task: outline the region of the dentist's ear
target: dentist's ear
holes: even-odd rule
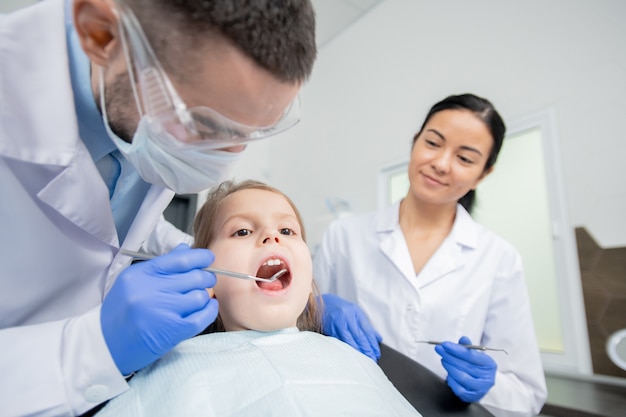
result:
[[[75,29],[79,39],[81,46],[93,64],[104,67],[113,59],[115,55],[121,53],[121,44],[119,41],[118,17],[113,8],[114,4],[112,0],[74,0],[73,5],[73,16]]]

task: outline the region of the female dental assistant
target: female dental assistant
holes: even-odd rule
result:
[[[465,207],[471,207],[476,187],[493,169],[505,132],[504,123],[489,101],[470,94],[447,97],[432,107],[419,131],[414,137],[408,171],[410,183],[409,191],[402,201],[378,212],[338,220],[329,225],[314,261],[314,275],[322,292],[333,293],[359,305],[386,344],[414,359],[442,377],[461,400],[468,402],[478,401],[497,416],[535,416],[543,406],[547,393],[539,351],[534,331],[520,255],[512,245],[472,220]],[[508,354],[501,352],[481,352],[460,346],[472,343],[505,350]],[[442,341],[441,346],[433,346],[423,341]]]
[[[158,359],[179,342],[202,331],[217,316],[217,303],[209,299],[204,288],[214,286],[216,276],[201,269],[214,262],[211,251],[179,245],[190,238],[163,220],[162,213],[175,193],[198,192],[219,182],[233,164],[247,141],[280,132],[296,123],[292,105],[303,81],[309,76],[315,58],[314,13],[308,0],[295,5],[274,5],[270,14],[265,3],[245,2],[235,5],[236,16],[223,12],[223,2],[215,1],[198,9],[199,2],[152,1],[152,7],[135,7],[136,0],[46,0],[0,18],[0,187],[3,202],[0,206],[1,249],[0,254],[0,415],[5,416],[78,416],[129,388],[124,377]],[[119,254],[120,247],[157,254],[174,251],[150,261],[130,266],[130,259]],[[150,87],[138,73],[157,77],[163,89],[154,96],[142,95]],[[192,121],[209,119],[216,130],[210,132]],[[177,105],[156,112],[151,109],[169,100]],[[268,34],[257,40],[245,35],[251,32]],[[232,25],[234,18],[246,24]],[[193,147],[182,140],[198,142]]]

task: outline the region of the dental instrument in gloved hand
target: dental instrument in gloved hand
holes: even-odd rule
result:
[[[462,345],[468,349],[472,349],[484,351],[490,350],[488,351],[498,351],[503,352],[508,355],[507,351],[503,349],[493,348],[480,345],[464,344]],[[435,345],[440,345],[444,342],[436,341],[416,341],[416,343],[425,343]]]
[[[182,243],[169,253],[149,261],[132,265],[122,271],[103,300],[100,315],[100,322],[103,336],[114,362],[123,375],[128,375],[154,362],[182,341],[198,334],[215,321],[218,313],[218,301],[210,297],[206,289],[214,286],[216,282],[215,274],[202,270],[214,262],[214,254],[208,249],[190,249],[188,245]]]
[[[469,346],[474,346],[468,337],[463,336],[459,340],[459,344],[447,341],[435,346],[435,351],[442,357],[442,364],[448,373],[446,381],[449,386],[452,390],[461,400],[469,403],[479,401],[489,390],[495,383],[495,378],[497,367],[496,362],[487,354],[479,350],[466,347]]]
[[[355,304],[333,294],[322,294],[322,299],[324,304],[322,321],[323,331],[325,335],[334,337],[346,343],[375,361],[379,359],[381,354],[380,350],[381,336],[373,327],[361,309]]]
[[[242,279],[259,281],[264,282],[273,282],[288,271],[285,269],[281,269],[271,276],[267,278],[263,278],[255,276],[232,271],[225,270],[211,267],[210,266],[202,269],[219,275],[223,275]],[[147,260],[155,258],[155,256],[139,252],[136,252],[124,249],[120,249],[120,253],[131,257],[135,260]]]

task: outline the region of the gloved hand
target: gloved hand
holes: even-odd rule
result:
[[[168,254],[146,261],[132,265],[121,272],[102,304],[100,321],[104,338],[117,367],[123,375],[127,375],[152,363],[180,342],[198,334],[216,319],[218,311],[218,301],[209,297],[205,289],[214,286],[216,282],[215,275],[201,269],[210,265],[214,260],[213,252],[205,249],[190,249],[188,245],[181,244]]]
[[[494,385],[497,366],[496,362],[487,354],[478,350],[465,348],[461,345],[471,345],[471,340],[464,336],[459,339],[459,344],[448,342],[444,342],[440,345],[435,346],[435,350],[442,358],[442,364],[448,373],[447,383],[452,390],[461,400],[469,403],[479,401],[489,390]]]
[[[379,345],[382,340],[381,336],[373,327],[361,309],[355,304],[332,294],[323,294],[322,297],[324,303],[322,323],[323,327],[323,333],[328,336],[332,336],[346,343],[375,361],[379,359],[381,354]]]

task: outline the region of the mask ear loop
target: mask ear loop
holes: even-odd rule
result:
[[[110,129],[107,112],[106,105],[106,101],[104,96],[105,94],[104,82],[103,67],[99,66],[98,65],[99,79],[100,104],[100,105],[106,129]]]

